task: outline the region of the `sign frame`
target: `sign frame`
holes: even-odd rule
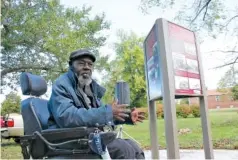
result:
[[[167,149],[167,159],[180,159],[179,149],[176,117],[175,98],[199,97],[200,101],[200,105],[201,121],[203,133],[203,140],[205,156],[206,159],[214,159],[213,148],[211,136],[210,121],[209,120],[207,102],[207,97],[202,64],[202,60],[196,34],[192,31],[179,25],[170,22],[162,18],[158,18],[155,22],[144,42],[145,69],[147,89],[147,97],[149,109],[150,127],[152,151],[152,159],[159,159],[158,145],[157,128],[157,120],[155,106],[155,101],[159,99],[163,99],[164,114],[165,124],[165,129]],[[182,29],[185,29],[189,31],[193,34],[195,48],[197,59],[201,92],[198,94],[177,94],[175,88],[175,72],[172,55],[171,38],[169,35],[169,24],[173,24]],[[155,29],[154,33],[157,44],[159,47],[159,67],[161,78],[161,96],[150,98],[150,86],[148,78],[147,61],[147,46],[146,42],[153,29]]]

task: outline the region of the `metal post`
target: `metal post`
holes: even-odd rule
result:
[[[163,103],[165,119],[165,131],[166,135],[167,153],[167,158],[170,159],[178,159],[180,158],[179,153],[179,148],[177,134],[176,112],[175,104],[175,100],[174,73],[173,75],[174,70],[173,69],[171,53],[169,44],[168,33],[168,24],[165,20],[161,19],[155,20],[159,27],[158,34],[160,46],[160,53],[161,60],[160,62],[163,67],[162,71],[163,85],[162,89],[163,93]]]
[[[149,110],[150,126],[150,133],[151,147],[152,155],[152,159],[159,159],[159,153],[158,140],[157,127],[157,123],[156,108],[155,101],[150,101],[149,104]]]
[[[200,53],[200,47],[198,42],[197,41],[197,37],[195,36],[196,41],[196,45],[199,63],[200,72],[200,76],[202,91],[203,96],[199,98],[200,100],[200,105],[201,121],[203,133],[203,141],[205,156],[206,159],[214,159],[213,148],[212,140],[211,135],[210,122],[208,113],[207,96],[205,83],[203,69],[202,63],[202,59]]]

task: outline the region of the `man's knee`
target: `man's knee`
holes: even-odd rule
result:
[[[107,145],[108,149],[110,155],[112,159],[144,159],[144,154],[143,152],[133,141],[121,139],[115,139],[114,141]]]
[[[134,149],[136,153],[135,152],[136,156],[136,159],[145,159],[144,153],[142,149],[136,144],[136,142],[130,139],[125,139],[127,142],[128,143],[133,147],[131,148],[135,148]]]
[[[133,150],[130,146],[125,140],[121,139],[115,139],[114,141],[107,145],[109,153],[112,159],[134,159],[133,154],[134,151]]]

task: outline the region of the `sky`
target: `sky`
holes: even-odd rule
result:
[[[106,18],[108,20],[111,22],[111,27],[109,31],[108,30],[109,36],[107,42],[105,46],[100,49],[101,53],[113,55],[114,53],[112,46],[117,40],[116,32],[120,29],[127,31],[132,31],[139,35],[147,35],[149,31],[152,27],[154,23],[157,18],[164,18],[168,20],[172,20],[177,10],[169,10],[165,12],[158,8],[153,8],[149,10],[149,14],[144,14],[139,10],[140,0],[122,0],[118,1],[114,0],[69,0],[61,0],[61,3],[67,6],[72,7],[80,7],[84,4],[88,6],[92,6],[92,15],[99,13],[105,12]],[[210,89],[217,89],[217,84],[221,77],[227,69],[225,68],[218,70],[211,69],[222,64],[224,58],[220,53],[215,56],[208,53],[203,53],[214,50],[223,45],[224,42],[221,36],[221,38],[214,41],[214,39],[205,39],[203,43],[201,44],[200,49],[202,53],[205,80],[206,86]],[[180,4],[178,4],[178,9]],[[211,60],[213,61],[211,64]]]
[[[126,31],[132,31],[140,36],[147,35],[154,23],[157,18],[164,18],[171,21],[177,11],[176,8],[172,10],[166,10],[166,12],[158,8],[153,8],[149,10],[149,14],[144,14],[139,10],[140,0],[92,0],[61,0],[61,4],[71,7],[82,7],[84,4],[88,6],[92,6],[91,16],[93,16],[99,13],[105,12],[106,18],[111,24],[110,30],[105,32],[108,36],[105,46],[100,49],[100,53],[104,55],[108,54],[113,56],[115,53],[112,47],[113,43],[114,43],[118,40],[116,35],[118,30],[122,29]],[[207,38],[203,39],[203,43],[200,45],[200,49],[202,56],[203,67],[204,71],[205,83],[208,89],[217,89],[217,84],[222,76],[223,76],[227,68],[217,70],[211,69],[224,63],[224,54],[216,53],[211,55],[208,51],[216,50],[220,47],[224,47],[224,41],[229,41],[233,42],[233,39],[226,39],[226,40],[222,37],[218,37],[216,40]],[[94,76],[100,79],[100,73],[94,73]],[[25,100],[26,96],[22,96],[20,88],[18,94]],[[51,92],[51,88],[49,87],[47,92],[48,98]],[[4,95],[0,95],[1,101],[2,102],[4,98]],[[178,10],[180,4],[178,2]]]

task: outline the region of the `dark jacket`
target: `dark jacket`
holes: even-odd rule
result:
[[[97,104],[97,108],[86,109],[86,103],[81,95],[78,91],[77,87],[78,81],[72,69],[69,69],[69,71],[58,78],[53,85],[52,92],[48,105],[51,116],[49,121],[50,125],[57,125],[57,127],[64,128],[79,127],[84,126],[91,127],[99,125],[100,126],[109,124],[110,125],[114,125],[113,118],[112,108],[110,105],[106,105],[102,104],[101,100],[106,90],[94,81],[91,84],[92,91]]]

